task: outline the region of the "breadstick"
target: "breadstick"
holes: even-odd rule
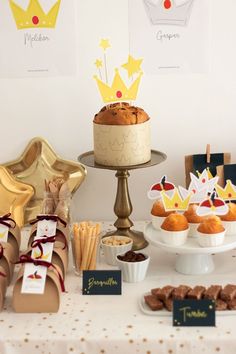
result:
[[[77,270],[79,270],[81,262],[81,248],[80,237],[79,230],[78,228],[74,228],[74,251],[75,265]]]
[[[96,263],[97,253],[97,249],[98,245],[99,237],[97,234],[94,238],[95,241],[94,244],[92,252],[92,256],[91,261],[89,267],[90,270],[92,270],[96,269]]]
[[[81,270],[86,270],[86,268],[88,257],[90,245],[91,238],[88,234],[87,235],[85,230],[83,230],[84,240],[84,244],[82,256]]]

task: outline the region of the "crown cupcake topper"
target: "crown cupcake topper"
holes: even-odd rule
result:
[[[236,186],[230,181],[232,180],[227,180],[226,183],[225,187],[223,188],[217,184],[215,187],[217,194],[219,197],[226,201],[231,201],[236,200]]]
[[[35,28],[53,28],[55,27],[58,14],[60,6],[61,0],[57,0],[55,4],[52,7],[46,15],[40,3],[40,0],[30,0],[29,4],[26,10],[21,7],[12,0],[9,0],[11,9],[18,29]]]
[[[127,63],[123,64],[122,67],[123,69],[127,70],[128,78],[131,78],[131,84],[128,86],[123,80],[121,76],[118,68],[116,68],[112,84],[110,86],[108,83],[107,58],[106,53],[107,49],[111,47],[108,39],[101,39],[100,46],[103,51],[103,59],[96,59],[95,63],[99,76],[95,75],[94,77],[97,83],[98,88],[104,103],[107,103],[123,101],[132,101],[136,100],[137,95],[141,79],[142,73],[141,69],[142,59],[135,59],[130,55],[129,55]],[[133,78],[135,74],[136,78]]]
[[[201,202],[196,211],[197,215],[201,216],[214,215],[225,215],[228,211],[228,207],[225,203],[224,200],[216,196],[216,192],[213,192],[208,198]]]
[[[164,191],[170,196],[171,195],[172,195],[175,189],[175,185],[172,183],[167,181],[167,177],[164,175],[158,183],[152,185],[150,189],[147,193],[148,198],[152,200],[155,199],[160,199],[161,197],[161,192]]]
[[[190,189],[198,188],[197,189],[197,190],[201,190],[202,188],[206,188],[208,189],[208,193],[212,193],[217,183],[219,178],[218,176],[212,177],[213,176],[209,174],[209,171],[210,170],[206,169],[201,173],[198,172],[198,177],[196,176],[192,173],[190,173],[191,182],[189,188]]]
[[[195,0],[188,0],[180,3],[176,0],[158,0],[156,3],[152,0],[143,0],[150,20],[153,25],[168,25],[187,26],[191,14],[192,6]]]
[[[173,194],[172,192],[172,196],[168,196],[164,191],[161,192],[161,196],[165,211],[182,211],[182,212],[188,209],[189,203],[190,203],[191,193],[186,197],[188,198],[182,198],[178,189],[176,188],[175,187]]]

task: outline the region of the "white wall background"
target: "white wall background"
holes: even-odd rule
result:
[[[152,76],[144,75],[136,104],[144,108],[152,119],[152,147],[168,154],[168,160],[161,165],[144,170],[133,171],[129,180],[130,193],[134,210],[132,216],[133,220],[149,218],[149,213],[152,202],[146,198],[146,191],[164,172],[177,183],[184,183],[184,154],[204,152],[206,144],[210,143],[214,152],[227,151],[232,153],[233,161],[236,162],[236,145],[235,141],[236,129],[236,48],[235,44],[236,30],[236,0],[211,0],[211,71],[206,75]],[[92,148],[92,122],[94,114],[100,109],[102,104],[93,77],[95,72],[94,61],[101,53],[98,46],[100,38],[109,38],[112,44],[110,52],[110,63],[115,65],[126,61],[128,54],[128,0],[77,0],[77,49],[78,73],[76,77],[69,77],[34,79],[0,79],[0,116],[1,122],[0,163],[7,162],[19,156],[31,138],[38,136],[46,138],[58,154],[67,159],[76,160],[78,155]],[[74,200],[77,219],[114,220],[113,207],[116,190],[116,180],[112,171],[95,170],[88,168],[87,179],[76,194]]]

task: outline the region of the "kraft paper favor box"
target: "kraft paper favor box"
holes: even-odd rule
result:
[[[4,270],[5,275],[6,273],[7,279],[7,285],[9,285],[12,279],[14,270],[14,266],[15,266],[13,262],[15,261],[14,257],[15,257],[14,249],[10,243],[1,243],[4,249],[2,258],[0,258],[0,265]]]
[[[14,286],[13,291],[12,305],[15,312],[20,313],[54,313],[58,312],[60,304],[60,299],[61,287],[58,275],[55,270],[51,269],[51,268],[47,270],[46,280],[44,294],[22,294],[21,291],[23,277],[24,271],[24,266],[22,266],[18,274],[16,282]],[[57,268],[61,275],[62,274],[59,268]]]
[[[51,263],[59,267],[62,273],[63,279],[65,279],[65,276],[67,271],[68,265],[68,254],[66,250],[67,249],[55,248],[54,247],[53,251]],[[26,254],[30,256],[33,249],[29,248],[26,253]],[[45,258],[44,260],[46,260]]]
[[[4,274],[5,274],[5,272],[4,268],[0,266],[0,311],[2,310],[4,303],[5,296],[6,292],[7,284],[7,277],[2,276],[1,273]]]
[[[21,234],[20,229],[17,225],[13,228],[9,228],[8,237],[8,243],[9,243],[13,246],[14,254],[14,261],[18,260],[20,247],[21,241]]]
[[[65,244],[65,240],[63,236],[64,235],[67,241],[67,244],[69,244],[69,228],[68,224],[65,228],[60,222],[57,222],[56,235],[56,239],[55,246],[53,247],[58,247],[63,248]],[[29,248],[36,235],[37,229],[37,224],[34,224],[31,229],[30,236],[28,244]],[[67,251],[68,253],[68,249],[67,247]]]

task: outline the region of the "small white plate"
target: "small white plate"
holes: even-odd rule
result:
[[[172,312],[168,311],[165,309],[157,311],[152,311],[146,303],[145,304],[144,296],[149,295],[151,295],[151,293],[145,293],[140,297],[139,302],[139,306],[142,312],[147,315],[152,316],[157,316],[172,317]],[[216,316],[235,316],[236,314],[236,310],[227,310],[223,311],[216,311]]]

